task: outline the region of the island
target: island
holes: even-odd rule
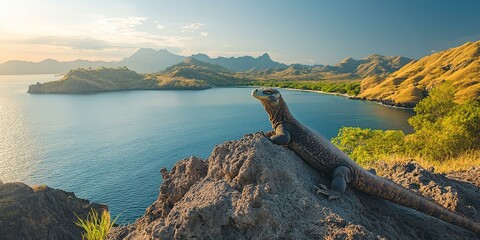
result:
[[[55,81],[43,83],[37,83],[29,86],[28,93],[38,94],[45,93],[80,94],[90,93],[133,90],[200,90],[215,87],[234,86],[242,83],[246,80],[234,76],[232,72],[220,66],[202,62],[192,58],[189,58],[178,64],[174,65],[159,73],[145,74],[139,74],[125,67],[113,68],[99,67],[101,68],[79,68],[71,70],[64,75],[62,79]]]
[[[446,82],[452,84],[456,92],[455,99],[459,103],[478,98],[480,94],[479,68],[480,60],[480,41],[469,42],[457,47],[434,53],[419,60],[414,60],[398,56],[385,56],[374,54],[359,60],[348,57],[336,65],[308,65],[296,64],[286,65],[273,61],[267,53],[255,59],[249,56],[234,58],[211,58],[203,54],[197,54],[187,58],[177,57],[175,61],[182,61],[157,72],[140,74],[125,67],[76,68],[66,73],[62,79],[52,82],[32,84],[27,93],[55,93],[76,94],[132,90],[163,90],[167,89],[180,90],[189,89],[198,90],[216,87],[249,86],[263,86],[298,89],[340,94],[355,99],[376,101],[386,105],[411,108],[427,96],[433,88]],[[143,56],[146,49],[133,55],[136,65],[131,65],[136,68],[139,63],[145,63],[155,55],[157,60],[171,60],[172,55],[165,51],[157,52],[148,51],[148,58]]]

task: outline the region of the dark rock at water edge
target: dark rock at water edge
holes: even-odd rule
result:
[[[23,239],[21,240],[40,239],[58,240],[71,239],[81,239],[82,230],[73,223],[78,220],[74,214],[75,213],[84,220],[92,207],[100,212],[107,209],[107,206],[90,202],[76,197],[74,193],[50,188],[44,185],[31,187],[25,184],[17,182],[11,183],[2,183],[0,180],[0,239],[10,240]]]

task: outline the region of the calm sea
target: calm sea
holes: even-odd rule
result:
[[[51,187],[75,192],[77,196],[108,205],[114,216],[123,211],[120,222],[131,222],[143,214],[146,207],[156,199],[161,181],[159,169],[163,167],[171,168],[175,162],[192,155],[207,158],[216,144],[241,138],[243,134],[260,130],[267,131],[271,128],[267,116],[259,102],[250,96],[251,88],[220,88],[197,91],[140,91],[118,92],[84,95],[32,95],[25,92],[31,83],[55,80],[61,77],[50,75],[22,75],[18,76],[0,76],[0,179],[5,182],[20,181],[30,184],[46,184]],[[406,119],[413,115],[413,111],[385,107],[371,102],[355,101],[341,97],[308,92],[281,90],[290,109],[297,119],[329,138],[335,137],[340,126],[356,126],[366,128],[411,130]]]

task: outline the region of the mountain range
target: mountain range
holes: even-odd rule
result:
[[[18,61],[19,60],[8,61],[0,65],[0,75],[33,74],[60,74],[65,73],[72,69],[79,68],[92,68],[107,67],[116,68],[125,66],[134,71],[141,73],[155,73],[166,69],[166,68],[179,63],[186,59],[187,57],[174,54],[164,49],[156,50],[149,48],[142,48],[129,57],[123,59],[119,61],[110,61],[112,62],[83,60],[67,61],[63,62],[51,59],[47,59],[40,62]],[[273,68],[286,67],[287,65],[273,61],[267,53],[261,56],[256,58],[250,56],[223,58],[225,57],[211,58],[204,54],[196,54],[191,57],[207,63],[220,65],[233,72]]]
[[[238,58],[233,57],[227,58],[224,57],[212,58],[205,54],[198,54],[192,55],[192,57],[203,62],[220,65],[232,71],[237,72],[243,72],[251,70],[268,69],[282,68],[286,68],[288,66],[282,63],[274,62],[267,53],[266,53],[261,56],[256,58],[250,56],[236,57]]]
[[[203,62],[221,66],[230,71],[235,72],[246,72],[255,77],[280,79],[281,80],[298,80],[300,77],[303,80],[313,80],[342,78],[344,79],[359,78],[367,76],[384,76],[398,69],[405,64],[412,60],[411,59],[400,57],[387,57],[375,54],[363,59],[359,60],[348,58],[334,66],[312,65],[314,66],[297,64],[288,65],[273,61],[269,55],[267,53],[255,58],[251,56],[235,57],[225,57],[211,58],[205,54],[194,54],[190,58]],[[141,73],[153,73],[162,71],[173,65],[180,63],[188,57],[176,55],[164,49],[158,50],[147,48],[142,48],[129,57],[123,59],[119,61],[113,61],[109,62],[103,61],[76,60],[63,62],[51,59],[44,60],[40,62],[17,61],[19,60],[10,61],[0,64],[0,75],[31,74],[62,74],[67,72],[72,69],[81,68],[94,68],[105,67],[116,68],[125,66],[134,71]]]
[[[384,56],[376,54],[373,54],[365,58],[358,60],[348,57],[339,63],[333,66],[329,65],[313,65],[313,66],[298,64],[293,64],[285,68],[281,68],[257,70],[248,71],[251,77],[260,78],[266,80],[287,80],[291,81],[306,80],[334,80],[357,79],[361,79],[372,76],[385,77],[402,67],[413,60],[408,58],[397,56]]]

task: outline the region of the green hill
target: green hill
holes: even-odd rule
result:
[[[90,69],[80,68],[71,70],[60,80],[44,83],[39,83],[29,86],[28,93],[68,93],[75,94],[114,91],[135,90],[185,89],[204,89],[214,87],[232,86],[240,84],[244,82],[243,78],[236,77],[235,74],[220,66],[202,62],[192,58],[189,58],[178,64],[174,65],[159,73],[142,75],[130,70],[126,67],[116,68],[106,68]]]
[[[163,71],[158,74],[153,74],[149,76],[156,78],[159,82],[180,81],[185,80],[192,81],[196,81],[204,84],[211,87],[217,87],[237,85],[243,82],[243,76],[239,77],[227,69],[219,65],[206,63],[198,60],[194,58],[188,58],[180,63],[172,66]]]

